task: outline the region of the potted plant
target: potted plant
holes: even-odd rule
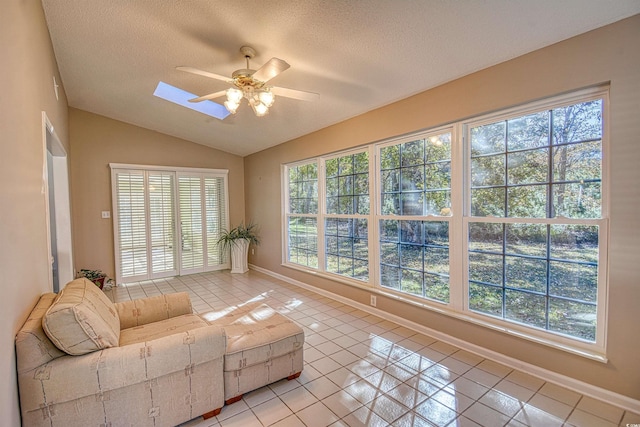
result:
[[[85,278],[89,280],[95,284],[101,289],[102,289],[107,279],[107,275],[100,270],[81,269],[78,273],[77,278]]]
[[[248,269],[248,252],[250,244],[259,245],[259,238],[257,234],[257,228],[256,224],[250,224],[246,226],[242,223],[238,226],[228,231],[224,229],[217,243],[222,247],[223,251],[231,250],[231,256],[232,266],[231,273],[245,273]]]

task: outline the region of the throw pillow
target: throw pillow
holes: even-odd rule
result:
[[[114,305],[98,287],[87,279],[81,278],[68,283],[58,295],[43,317],[43,329],[51,341],[61,350],[71,355],[80,355],[110,347],[118,346],[120,331],[119,317]]]

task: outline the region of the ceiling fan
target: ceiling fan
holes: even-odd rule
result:
[[[301,100],[311,101],[318,98],[320,94],[268,85],[269,81],[291,67],[288,63],[283,60],[273,57],[257,70],[249,69],[249,60],[255,57],[256,52],[251,46],[241,46],[240,51],[246,60],[246,68],[233,71],[231,78],[194,68],[181,66],[176,68],[178,70],[226,82],[231,84],[235,87],[187,100],[191,103],[196,103],[217,98],[226,95],[227,99],[223,104],[230,113],[235,114],[243,98],[247,100],[257,116],[264,116],[275,101],[275,95]]]

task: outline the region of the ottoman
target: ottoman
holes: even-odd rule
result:
[[[302,328],[267,305],[260,303],[251,303],[236,308],[220,317],[206,314],[201,316],[209,323],[222,326],[228,341],[224,357],[224,385],[225,403],[230,404],[240,400],[245,393],[285,378],[290,380],[298,377],[303,369],[303,356],[304,334]]]

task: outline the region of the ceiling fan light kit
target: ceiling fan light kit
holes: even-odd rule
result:
[[[226,91],[227,100],[224,103],[224,105],[230,113],[235,114],[243,98],[247,99],[255,114],[259,117],[263,116],[268,113],[268,109],[274,104],[275,99],[269,88],[265,87],[257,90],[250,86],[245,86],[241,89],[231,88]]]
[[[231,83],[235,86],[224,91],[217,92],[188,100],[196,103],[226,95],[224,106],[231,114],[235,114],[240,105],[243,98],[247,100],[257,117],[261,117],[267,114],[275,101],[274,91],[280,96],[303,100],[312,100],[317,98],[319,94],[308,92],[270,86],[265,83],[291,67],[287,62],[277,58],[272,58],[257,70],[249,69],[249,60],[255,57],[256,51],[248,46],[244,46],[239,49],[246,61],[246,68],[234,71],[230,80],[226,77],[205,71],[189,67],[176,67],[179,70]]]

